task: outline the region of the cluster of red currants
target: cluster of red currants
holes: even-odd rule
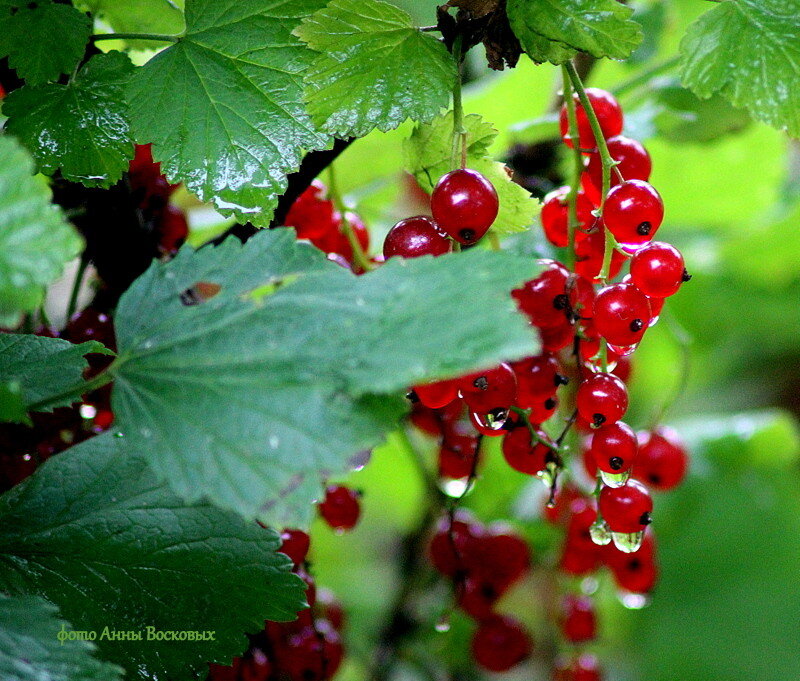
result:
[[[370,242],[369,231],[360,216],[353,211],[345,211],[343,216],[328,195],[327,187],[319,180],[315,179],[293,204],[287,214],[283,224],[295,228],[298,239],[306,239],[319,249],[327,254],[330,259],[347,268],[361,273],[348,232],[348,227],[362,253],[366,254],[369,250]]]
[[[473,635],[471,647],[474,661],[486,670],[497,672],[507,671],[528,657],[532,648],[531,639],[523,624],[514,618],[496,613],[495,608],[497,601],[515,583],[523,577],[530,567],[530,555],[527,543],[508,525],[501,523],[484,526],[465,510],[459,510],[441,520],[431,540],[429,551],[432,564],[439,573],[452,580],[456,605],[464,612],[476,620],[478,625]]]
[[[0,424],[0,492],[9,489],[31,475],[38,466],[50,457],[110,428],[114,419],[110,404],[111,388],[110,384],[84,395],[81,402],[49,412],[37,412],[30,415],[34,426],[6,423]],[[62,338],[76,344],[91,340],[97,340],[111,349],[115,348],[113,324],[109,316],[92,306],[74,315],[65,328],[60,332],[48,326],[34,330],[36,335],[53,338]],[[90,378],[100,372],[111,361],[105,355],[87,355],[89,366],[86,377]]]
[[[137,202],[142,215],[142,221],[154,230],[160,255],[169,256],[174,255],[187,238],[189,231],[187,219],[183,211],[178,207],[170,203],[170,198],[179,185],[171,185],[161,171],[160,164],[153,161],[150,144],[136,146],[135,157],[129,164],[128,181],[133,195]]]
[[[310,546],[310,536],[299,530],[283,530],[281,551],[291,559],[294,565],[294,572],[306,582],[306,599],[310,607],[297,612],[297,620],[286,623],[266,622],[263,630],[251,636],[249,648],[243,656],[233,660],[232,665],[226,666],[211,664],[207,681],[326,681],[335,675],[343,659],[341,632],[344,624],[344,616],[341,604],[330,590],[318,589],[308,570],[307,557]]]

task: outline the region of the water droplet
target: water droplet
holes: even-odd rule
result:
[[[628,480],[630,476],[630,471],[626,471],[618,474],[606,472],[601,470],[600,472],[600,476],[604,484],[610,487],[614,487],[614,488],[623,486]]]
[[[142,345],[143,349],[151,349],[153,346],[153,342],[150,340],[146,340]]]
[[[114,437],[119,438],[120,438],[124,437],[124,433],[121,431],[117,431],[114,433]]]
[[[644,594],[628,592],[618,592],[618,597],[623,606],[628,609],[637,610],[645,607],[650,603],[650,598],[648,595]]]
[[[502,429],[508,418],[508,410],[501,409],[486,413],[473,412],[471,415],[475,422],[479,425],[491,431],[498,431]]]
[[[469,478],[461,478],[459,479],[442,479],[440,482],[440,486],[442,490],[447,496],[455,498],[461,497],[467,490],[469,483]]]
[[[613,542],[617,549],[625,553],[633,553],[639,550],[643,541],[644,531],[634,533],[618,533],[614,532],[611,534]]]
[[[22,456],[22,459],[27,462],[32,460],[32,455],[28,453],[27,453]]]
[[[595,593],[599,587],[599,579],[590,576],[583,579],[580,583],[580,588],[582,592],[587,595],[591,595]]]
[[[272,449],[277,449],[280,443],[280,441],[278,437],[274,435],[271,435],[268,440],[269,446]]]
[[[609,344],[608,348],[615,353],[620,357],[625,357],[631,355],[637,348],[639,344],[635,344],[627,346],[617,346]]]
[[[593,523],[590,528],[590,533],[592,540],[596,545],[603,546],[610,544],[612,540],[612,534],[610,529],[606,522],[603,519],[599,519]]]
[[[96,416],[97,412],[96,408],[90,404],[82,404],[79,409],[80,416],[84,419],[92,419]]]
[[[441,615],[437,620],[434,626],[435,630],[440,633],[445,633],[449,631],[451,627],[450,611],[448,610]]]

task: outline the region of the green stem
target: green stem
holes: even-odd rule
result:
[[[573,171],[568,198],[568,242],[566,264],[570,270],[574,270],[575,260],[575,235],[579,225],[577,213],[577,200],[580,184],[580,177],[584,166],[582,154],[577,144],[573,144]],[[569,75],[566,67],[562,65],[562,76],[564,95],[564,99],[566,106],[570,139],[577,140],[579,136],[576,107]]]
[[[329,193],[334,204],[341,217],[340,229],[344,234],[350,244],[355,263],[363,272],[368,272],[373,269],[373,265],[369,260],[362,247],[352,226],[346,216],[347,208],[338,189],[333,163],[328,168],[329,184]]]
[[[178,42],[182,36],[158,34],[144,33],[109,33],[94,35],[90,38],[94,42],[109,40],[146,40],[164,42]]]
[[[658,63],[640,72],[628,80],[617,86],[613,90],[614,96],[621,96],[642,86],[648,84],[653,77],[659,74],[672,69],[680,62],[680,56],[675,56]]]
[[[75,276],[67,308],[67,322],[69,322],[76,310],[81,287],[89,262],[88,258],[84,252],[81,257],[79,266]]]
[[[453,134],[451,160],[453,168],[466,167],[466,153],[467,149],[466,138],[467,133],[464,127],[463,118],[464,118],[462,96],[462,81],[461,74],[462,52],[462,34],[457,35],[453,44],[453,57],[456,62],[458,73],[453,90]]]
[[[610,154],[597,117],[578,74],[572,62],[566,62],[564,67],[581,102],[594,136],[600,156],[602,167],[602,190],[600,206],[597,212],[598,217],[602,217],[605,201],[610,188],[611,169],[617,164]],[[607,281],[610,269],[611,258],[617,241],[605,227],[605,248],[603,262],[599,276],[603,283]]]
[[[82,382],[58,394],[39,401],[28,406],[28,411],[41,411],[50,408],[55,405],[61,403],[77,401],[80,397],[97,389],[111,382],[114,377],[107,369],[90,380]]]

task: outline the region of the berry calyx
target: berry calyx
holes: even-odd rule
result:
[[[661,225],[664,215],[663,201],[657,191],[649,184],[641,180],[629,180],[621,183],[611,189],[607,196],[603,211],[603,220],[606,227],[621,244],[642,244],[651,240]]]
[[[653,508],[652,498],[644,485],[632,478],[626,484],[619,487],[604,486],[600,493],[598,504],[601,515],[613,532],[624,533],[636,533],[644,530],[651,522],[651,515]]]
[[[593,320],[596,331],[611,344],[617,346],[630,346],[639,342],[643,336],[651,320],[651,309],[647,296],[630,284],[615,284],[604,287],[595,298]]]
[[[576,397],[576,404],[580,417],[598,427],[615,423],[625,414],[628,406],[628,395],[626,386],[618,377],[608,373],[597,373],[589,377],[579,386]]]
[[[483,620],[479,625],[473,637],[471,646],[473,657],[476,663],[488,671],[499,672],[507,671],[526,659],[530,654],[532,647],[531,639],[521,623],[511,617],[506,616],[494,615]]]
[[[620,104],[612,94],[599,88],[586,88],[585,93],[598,121],[602,134],[605,139],[619,135],[623,128],[623,114]],[[576,115],[579,138],[578,143],[579,148],[589,150],[596,148],[597,144],[586,112],[577,94],[573,94],[576,105]],[[559,118],[559,124],[561,136],[567,147],[573,148],[573,141],[569,133],[569,124],[566,104],[561,107]]]
[[[452,247],[451,241],[444,236],[437,230],[437,226],[433,219],[426,216],[417,216],[402,220],[392,227],[385,239],[383,247],[383,253],[386,259],[396,256],[404,258],[412,258],[427,255],[437,256],[450,252]]]
[[[468,245],[476,243],[489,229],[497,216],[499,205],[497,193],[493,185],[481,174],[471,169],[458,169],[448,173],[439,180],[431,196],[431,210],[435,221],[444,233],[463,244]]]
[[[360,505],[358,492],[347,487],[341,486],[329,486],[326,490],[325,498],[319,505],[318,509],[321,516],[332,529],[340,531],[345,531],[353,528],[357,523],[360,516]]]
[[[619,421],[608,425],[604,426],[595,431],[591,443],[591,450],[593,458],[599,469],[607,473],[616,474],[622,473],[630,469],[634,462],[637,452],[637,442],[635,434],[631,428],[623,422]]]
[[[652,298],[666,298],[677,292],[687,275],[683,258],[680,252],[670,244],[658,241],[650,243],[637,251],[631,259],[630,270],[631,281],[642,293]]]

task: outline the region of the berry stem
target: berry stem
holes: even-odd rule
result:
[[[75,401],[84,395],[98,389],[111,382],[114,377],[107,369],[88,381],[84,381],[58,394],[34,403],[27,407],[27,411],[31,412],[47,410],[54,405],[68,401]]]
[[[147,33],[109,33],[94,35],[91,38],[92,42],[111,40],[146,40],[164,42],[178,42],[182,36],[174,35],[157,34]]]
[[[329,194],[335,206],[341,217],[340,229],[344,234],[348,241],[351,247],[355,263],[363,272],[368,272],[373,269],[373,265],[367,256],[364,252],[352,226],[346,216],[347,212],[347,208],[338,189],[335,172],[333,163],[328,168],[329,181],[328,186]]]
[[[580,177],[584,166],[582,154],[576,143],[573,147],[573,174],[570,184],[570,190],[568,196],[568,245],[565,265],[571,270],[575,269],[575,235],[579,224],[577,214],[577,199],[580,183]],[[576,141],[579,136],[576,108],[569,74],[565,66],[562,66],[562,77],[565,103],[567,111],[568,124],[570,137]]]
[[[461,74],[463,37],[460,33],[454,40],[452,53],[457,67],[457,77],[453,89],[453,134],[451,162],[453,168],[465,168],[467,152],[467,133],[463,123],[462,80]],[[459,159],[459,147],[460,149],[460,162]]]

